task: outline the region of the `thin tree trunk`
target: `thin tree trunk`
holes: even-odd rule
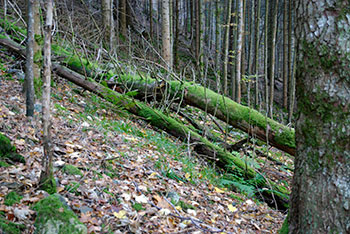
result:
[[[232,0],[227,0],[227,6],[225,30],[224,47],[224,52],[223,71],[223,79],[222,77],[223,83],[223,94],[227,96],[228,92],[228,72],[229,52],[229,38],[230,32],[231,14]]]
[[[26,115],[29,117],[34,115],[34,99],[35,95],[34,86],[34,70],[33,72],[34,66],[34,6],[34,2],[38,0],[31,1],[33,0],[28,0],[27,3],[27,34],[26,57],[26,69],[25,80],[26,90],[25,88],[26,94]]]
[[[220,67],[220,30],[220,8],[220,0],[216,0],[215,5],[216,9],[215,14],[215,44],[216,54],[215,61],[216,71],[218,74]],[[219,91],[219,82],[220,80],[217,76],[217,88]]]
[[[106,48],[113,51],[114,47],[114,31],[113,12],[113,0],[102,0],[101,3],[102,15],[102,19],[104,26],[104,43]]]
[[[255,28],[254,27],[255,13],[255,0],[252,0],[251,3],[252,4],[251,11],[250,33],[250,54],[248,70],[249,70],[249,77],[247,87],[247,103],[250,108],[251,101],[250,103],[251,92],[250,94],[251,81],[251,78],[254,73],[253,61],[254,57],[254,41],[255,35],[254,30],[258,30]]]
[[[152,42],[153,34],[153,1],[151,0],[149,0],[149,12],[150,28],[150,39]]]
[[[244,1],[246,0],[239,0],[239,20],[238,33],[237,48],[236,67],[236,102],[240,103],[241,101],[241,78],[243,74],[241,73],[242,71],[243,47],[244,48],[243,42],[244,32]]]
[[[269,107],[268,102],[269,104],[269,97],[268,78],[268,37],[268,32],[269,20],[268,22],[269,16],[269,0],[265,0],[265,30],[264,49],[264,64],[265,82],[265,103],[266,113],[268,113]]]
[[[174,0],[175,2],[175,19],[174,24],[175,28],[174,33],[175,34],[174,41],[174,47],[173,52],[174,60],[173,58],[174,64],[174,68],[176,69],[178,65],[178,51],[179,33],[179,0]]]
[[[127,5],[127,0],[119,0],[119,4],[120,20],[120,26],[122,35],[125,37],[127,36],[127,12],[126,7],[127,9],[126,3]]]
[[[283,104],[284,108],[288,108],[288,85],[289,73],[288,54],[288,12],[289,14],[288,7],[288,0],[284,0],[283,20]]]
[[[260,41],[259,34],[260,24],[261,6],[261,0],[258,0],[256,8],[257,12],[255,31],[255,44],[256,42],[255,49],[255,108],[258,109],[259,103],[259,53]]]
[[[289,76],[288,74],[289,80],[289,85],[288,83],[289,89],[289,94],[288,113],[288,122],[291,123],[292,119],[294,103],[294,95],[295,97],[294,89],[292,86],[293,82],[296,83],[294,82],[293,71],[296,70],[292,68],[292,65],[295,66],[295,64],[292,59],[292,23],[293,25],[292,18],[292,7],[293,1],[291,0],[289,1],[288,10],[289,14],[288,15],[288,19],[289,23],[288,28],[288,62],[289,70],[288,68]]]
[[[50,112],[50,100],[51,78],[51,32],[52,28],[53,8],[53,4],[52,0],[46,0],[46,20],[44,30],[45,39],[44,42],[44,55],[43,59],[44,63],[43,80],[43,94],[42,99],[43,107],[42,112],[43,132],[43,136],[44,156],[42,162],[43,167],[44,171],[41,172],[40,181],[40,187],[45,190],[51,194],[56,191],[56,185],[55,181],[53,177],[53,168],[52,161],[53,159],[51,142],[50,135],[50,119],[51,121]]]
[[[278,0],[275,0],[275,6],[271,6],[274,11],[272,17],[272,33],[270,53],[271,53],[270,68],[270,75],[269,73],[270,81],[270,88],[269,113],[269,117],[273,119],[273,114],[274,94],[274,80],[275,76],[276,58],[276,43],[277,25],[278,5]]]
[[[35,1],[33,2],[34,12],[34,67],[33,71],[34,75],[34,79],[36,79],[40,80],[41,76],[40,66],[42,57],[41,45],[38,44],[40,43],[42,36],[41,29],[40,24],[41,26],[40,17],[40,3],[39,1]]]
[[[162,0],[162,56],[164,60],[164,62],[168,68],[169,69],[173,68],[172,67],[171,48],[170,29],[170,24],[169,19],[170,21],[169,8],[169,0]]]

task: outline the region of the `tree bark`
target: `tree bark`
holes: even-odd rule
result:
[[[104,40],[105,48],[106,48],[113,51],[114,47],[114,41],[115,39],[113,13],[113,0],[102,0],[101,3],[102,15],[102,19],[104,27],[104,31],[103,29],[104,35]]]
[[[26,90],[25,88],[26,94],[26,114],[29,118],[30,117],[34,115],[34,99],[35,95],[34,86],[34,35],[34,2],[38,0],[27,0],[27,35],[26,56],[26,67],[25,80]]]
[[[256,5],[257,14],[255,28],[255,35],[254,39],[256,44],[255,45],[255,108],[258,109],[259,103],[259,62],[260,42],[259,34],[260,24],[261,6],[261,0],[257,0],[257,7]]]
[[[270,45],[269,51],[270,49],[270,56],[269,54],[270,59],[269,74],[270,83],[269,106],[268,114],[270,118],[273,118],[273,114],[274,94],[275,73],[276,61],[276,46],[277,26],[278,6],[278,4],[279,0],[274,0],[275,5],[270,8],[273,9],[273,14],[271,18],[271,28],[272,33],[269,41]]]
[[[225,27],[224,49],[224,55],[223,60],[224,58],[223,65],[223,74],[222,78],[223,82],[223,94],[227,96],[228,94],[228,73],[229,53],[229,38],[230,32],[231,16],[231,12],[232,0],[227,0],[226,18]]]
[[[50,112],[50,105],[51,73],[51,32],[52,28],[53,8],[53,4],[52,0],[46,0],[46,20],[44,30],[44,55],[43,60],[44,64],[43,77],[43,94],[42,99],[43,107],[42,111],[43,133],[43,139],[44,153],[42,163],[44,171],[41,172],[40,179],[40,187],[50,193],[54,193],[56,190],[56,185],[55,181],[53,177],[53,167],[52,163],[53,159],[50,132],[50,119],[51,121]]]
[[[288,5],[288,0],[284,0],[283,19],[283,107],[287,109],[288,107],[288,86],[289,74],[288,53],[288,16],[289,12],[288,8],[289,4]]]
[[[127,4],[127,0],[119,0],[119,7],[120,15],[119,13],[120,19],[120,26],[122,35],[125,37],[127,36]]]
[[[162,56],[164,60],[165,65],[170,69],[172,68],[171,46],[170,31],[170,26],[169,4],[169,0],[162,0]]]
[[[242,64],[243,52],[244,44],[243,46],[244,28],[244,1],[246,0],[239,0],[239,15],[238,34],[236,62],[236,97],[235,99],[237,103],[241,103],[241,78],[243,74],[242,73]]]
[[[289,233],[350,233],[350,111],[349,105],[350,89],[350,70],[349,44],[350,36],[349,32],[350,26],[348,1],[335,1],[321,0],[317,1],[297,0],[296,5],[297,12],[296,35],[298,42],[297,65],[297,103],[298,109],[297,113],[296,134],[297,154],[295,158],[295,169],[293,181],[291,203],[289,218]]]

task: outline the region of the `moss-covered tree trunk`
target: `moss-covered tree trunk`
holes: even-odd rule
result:
[[[289,233],[350,233],[350,107],[350,43],[350,14],[349,1],[342,0],[338,1],[318,0],[320,1],[298,0],[296,4],[297,14],[296,34],[298,41],[297,74],[297,122],[296,126],[297,154],[295,158],[295,170],[289,219]]]
[[[294,130],[283,125],[271,119],[266,117],[257,111],[248,107],[239,104],[233,101],[232,99],[224,97],[221,95],[200,85],[187,82],[173,81],[168,82],[166,86],[161,87],[162,84],[151,78],[144,78],[136,76],[121,76],[118,81],[122,85],[139,91],[142,98],[147,94],[151,94],[156,91],[160,94],[164,94],[164,92],[170,92],[172,98],[177,98],[177,100],[189,105],[197,107],[228,123],[232,126],[246,132],[250,135],[258,138],[281,150],[293,155],[295,154],[295,147]]]

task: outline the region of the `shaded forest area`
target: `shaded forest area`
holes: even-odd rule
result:
[[[346,210],[350,198],[346,193],[350,181],[344,176],[349,169],[347,150],[349,142],[346,99],[350,96],[341,84],[348,85],[346,67],[349,63],[347,42],[348,10],[345,1],[311,3],[307,1],[249,0],[196,1],[186,0],[160,1],[144,0],[17,1],[3,0],[1,4],[0,43],[3,53],[2,76],[14,79],[14,87],[22,82],[24,93],[17,93],[6,105],[2,105],[4,122],[0,127],[0,141],[7,147],[0,148],[1,170],[9,174],[14,166],[28,172],[32,169],[31,186],[1,182],[5,192],[0,196],[6,205],[0,205],[0,230],[37,230],[44,234],[53,222],[57,232],[80,233],[158,232],[193,232],[256,233],[277,232],[288,209],[290,213],[280,233],[319,232],[326,230],[348,231]],[[20,102],[23,98],[29,126],[23,125],[23,129],[35,139],[31,145],[25,146],[23,134],[14,136],[12,119],[24,118],[24,111],[13,112],[13,100]],[[195,197],[206,197],[205,190],[230,202],[219,205],[222,216],[208,217],[218,199],[201,203]],[[61,134],[58,122],[77,131],[73,141],[64,138],[67,127]],[[153,192],[151,184],[160,178],[166,186],[170,183],[173,187],[169,189],[163,187]],[[100,144],[109,146],[101,150],[92,137],[102,135],[111,135]],[[246,210],[256,208],[254,215],[257,219],[249,224]],[[137,150],[128,142],[129,151],[119,147],[130,140],[148,145],[137,144]],[[321,209],[330,206],[328,218],[321,218]],[[201,187],[201,195],[186,192]],[[155,143],[167,133],[164,145]],[[66,118],[68,109],[79,116]],[[292,185],[293,159],[297,165]],[[295,111],[298,118],[295,132],[293,115]],[[305,215],[312,211],[312,226]],[[124,127],[122,119],[126,119],[133,127]],[[87,102],[95,102],[87,114]],[[33,150],[41,157],[32,160]],[[163,151],[170,146],[180,151]],[[69,96],[70,103],[63,102],[65,94]],[[62,214],[50,219],[49,215],[57,212]],[[324,22],[323,13],[333,20]],[[28,223],[23,223],[24,217],[32,217]],[[11,83],[4,81],[4,88],[11,87]],[[274,222],[270,214],[276,219],[270,230],[267,225]],[[333,88],[342,95],[333,96]],[[70,181],[64,180],[64,175],[70,175]],[[109,126],[119,126],[117,130],[111,130]],[[143,152],[144,156],[137,156],[136,151]],[[320,201],[322,205],[315,205],[312,201]],[[8,208],[17,203],[20,208]],[[87,141],[97,149],[95,153]],[[127,171],[134,171],[128,179]],[[112,184],[102,189],[99,185]],[[97,173],[99,184],[94,183]],[[14,92],[6,89],[5,95]],[[96,155],[100,164],[93,161]],[[90,153],[83,154],[85,147]],[[113,138],[119,139],[116,145]],[[335,182],[327,185],[328,180]],[[319,186],[313,185],[318,180]]]

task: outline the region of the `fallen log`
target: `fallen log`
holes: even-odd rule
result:
[[[189,82],[173,81],[167,81],[168,87],[163,84],[161,88],[158,81],[149,77],[145,78],[138,76],[121,75],[116,81],[120,85],[125,86],[140,93],[139,97],[143,97],[145,94],[149,94],[157,90],[158,93],[165,93],[169,95],[171,99],[176,99],[183,102],[185,104],[193,106],[209,113],[219,119],[229,124],[233,127],[241,130],[247,133],[251,136],[256,137],[261,140],[267,142],[271,145],[291,155],[295,156],[295,134],[293,129],[283,125],[267,117],[255,110],[237,103],[230,99],[200,85]]]

